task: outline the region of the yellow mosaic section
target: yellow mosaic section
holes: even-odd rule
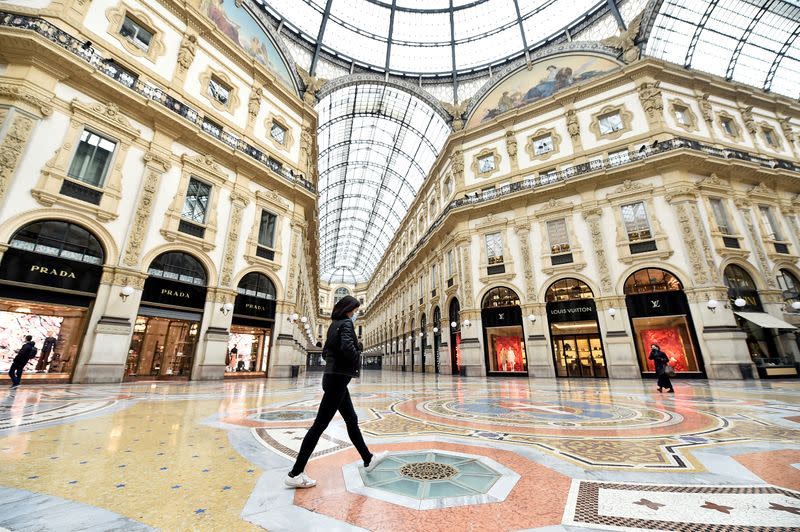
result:
[[[207,530],[263,530],[239,518],[240,514],[262,472],[238,454],[229,444],[226,431],[200,425],[198,421],[220,411],[220,400],[212,401],[143,401],[113,414],[20,434],[0,439],[0,476],[2,485],[56,496],[107,509],[161,530],[183,530],[201,528]]]

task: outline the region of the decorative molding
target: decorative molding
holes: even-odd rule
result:
[[[234,192],[230,195],[231,207],[231,211],[225,248],[221,270],[221,281],[220,286],[227,287],[231,287],[234,262],[236,256],[240,233],[240,229],[244,208],[249,203],[246,197],[238,193]]]
[[[2,144],[0,144],[0,202],[4,199],[9,187],[10,181],[16,170],[21,158],[22,153],[26,146],[33,130],[34,119],[22,113],[14,112],[11,115],[11,122],[6,134],[2,139]],[[0,128],[4,123],[0,122]]]
[[[42,116],[50,116],[53,112],[53,108],[51,104],[33,93],[27,87],[9,83],[0,83],[0,100],[14,104],[20,102],[38,112]]]
[[[259,113],[263,96],[263,89],[255,85],[251,87],[248,103],[248,124],[254,123]]]
[[[451,118],[451,123],[453,131],[459,131],[465,128],[465,114],[471,102],[471,98],[467,98],[461,102],[454,105],[444,101],[439,101],[441,106]]]
[[[512,171],[515,171],[519,169],[518,162],[517,153],[518,149],[516,135],[514,130],[507,130],[505,133],[505,138],[506,150],[509,156],[509,159],[511,166]]]
[[[495,173],[500,171],[500,163],[502,158],[496,148],[484,148],[473,157],[473,161],[471,167],[474,175],[479,178],[488,178]],[[490,156],[493,157],[494,167],[490,170],[483,172],[480,171],[480,161]]]
[[[535,161],[538,160],[543,161],[548,159],[559,152],[561,139],[554,128],[542,128],[537,130],[528,137],[525,147],[531,161]],[[537,155],[535,152],[534,141],[547,136],[551,137],[553,146],[552,150]]]
[[[88,117],[98,119],[108,126],[112,128],[118,133],[126,136],[133,140],[141,136],[141,131],[135,127],[125,115],[121,113],[117,104],[111,101],[107,104],[99,103],[84,103],[75,98],[70,105],[74,113],[82,113]]]
[[[725,110],[716,112],[716,124],[723,135],[736,142],[742,142],[743,140],[741,127],[734,116]],[[729,120],[733,130],[733,134],[729,133],[723,126],[723,120]]]
[[[154,63],[158,57],[164,54],[166,49],[163,34],[151,20],[148,14],[143,11],[133,8],[122,2],[105,10],[105,15],[109,23],[107,33],[119,41],[122,46],[132,55],[138,57],[142,57]],[[121,29],[125,19],[126,15],[133,19],[151,33],[152,37],[147,49],[143,49],[121,34]]]
[[[600,276],[600,287],[603,292],[608,293],[613,293],[613,284],[611,280],[610,272],[606,255],[606,248],[600,223],[603,211],[599,208],[591,208],[583,211],[582,215],[589,228],[592,239],[594,254]]]
[[[756,141],[757,126],[754,119],[752,111],[753,106],[747,106],[739,109],[745,128],[750,134]]]
[[[317,95],[322,87],[326,84],[328,80],[311,75],[310,73],[299,66],[296,65],[296,69],[302,81],[305,88],[303,96],[304,102],[312,107],[316,105],[317,101]]]
[[[139,202],[135,211],[130,234],[123,261],[125,265],[132,267],[136,267],[139,263],[141,252],[153,207],[154,199],[160,180],[162,173],[150,167],[148,167]],[[151,155],[151,157],[161,157],[157,155]],[[153,152],[148,152],[145,157],[151,154]]]
[[[623,61],[629,64],[638,60],[641,55],[640,49],[636,46],[635,41],[640,29],[645,12],[643,10],[629,23],[627,28],[620,30],[619,35],[606,38],[600,41],[603,45],[620,50]]]
[[[737,199],[737,206],[740,210],[752,242],[755,253],[763,276],[769,288],[776,288],[776,279],[771,275],[766,256],[764,252],[762,243],[758,236],[753,222],[751,206],[750,202]]]
[[[663,117],[663,103],[662,92],[660,88],[660,81],[645,81],[638,86],[637,90],[640,101],[649,121],[653,123],[659,123]]]
[[[234,114],[240,102],[238,94],[238,87],[228,75],[223,71],[214,69],[210,65],[199,75],[200,89],[202,94],[212,105],[215,109],[232,114]],[[227,103],[222,103],[210,94],[209,84],[212,78],[215,78],[229,89],[229,95]]]
[[[701,114],[705,122],[710,126],[714,123],[714,116],[712,104],[710,102],[710,93],[704,93],[697,99],[701,112]]]
[[[617,139],[632,129],[632,121],[633,115],[626,108],[624,104],[610,105],[605,106],[599,111],[591,115],[591,120],[589,128],[594,134],[597,140],[613,140]],[[615,113],[619,113],[623,126],[619,130],[604,134],[600,132],[599,122],[601,117]]]
[[[719,178],[714,172],[709,175],[704,177],[699,181],[697,182],[696,187],[703,189],[714,189],[718,191],[730,192],[730,183],[724,180]]]
[[[186,32],[182,38],[177,58],[177,67],[179,72],[183,75],[188,71],[194,59],[196,52],[198,40],[198,34],[191,32]]]
[[[779,151],[783,151],[783,142],[779,134],[771,125],[766,122],[759,122],[757,130],[759,135],[765,146],[767,146],[774,150]],[[770,142],[767,135],[767,131],[771,132],[774,142]]]
[[[690,201],[682,197],[678,201],[671,202],[675,211],[681,230],[681,234],[687,253],[692,270],[695,282],[698,285],[706,284],[709,280],[706,268],[707,264],[704,261],[699,250],[693,227],[693,221],[690,213],[686,206]]]

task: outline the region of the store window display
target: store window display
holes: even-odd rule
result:
[[[250,377],[264,377],[268,372],[269,351],[276,311],[276,288],[272,280],[265,274],[258,272],[252,272],[245,275],[238,284],[228,345],[225,378]]]
[[[633,273],[627,278],[624,287],[626,298],[626,304],[631,321],[641,372],[646,376],[655,376],[654,361],[648,358],[651,345],[656,344],[670,359],[669,364],[676,371],[676,376],[706,377],[687,298],[683,290],[683,285],[677,277],[668,271],[657,268],[644,268]]]
[[[522,313],[519,304],[519,297],[514,291],[506,287],[498,287],[489,291],[484,298],[481,313],[484,336],[487,373],[497,375],[520,374],[527,374],[527,360],[524,341],[524,332],[522,324]]]
[[[59,220],[44,220],[34,222],[18,230],[12,237],[0,263],[0,375],[5,377],[24,336],[31,335],[38,351],[37,357],[30,361],[24,370],[28,378],[62,382],[68,382],[71,377],[86,330],[88,318],[101,277],[104,252],[99,240],[88,230],[76,224]]]

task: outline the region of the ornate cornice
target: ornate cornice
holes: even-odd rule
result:
[[[34,108],[40,112],[42,116],[50,116],[53,112],[53,108],[50,103],[32,93],[30,90],[22,86],[8,83],[0,83],[0,99],[4,99],[12,102],[22,102]]]

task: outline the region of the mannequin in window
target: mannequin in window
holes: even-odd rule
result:
[[[509,348],[506,354],[506,371],[515,371],[516,359],[516,354],[513,348]]]
[[[52,331],[48,331],[48,336],[44,339],[39,359],[37,363],[35,371],[39,372],[43,372],[47,370],[47,366],[49,362],[50,355],[55,347],[58,340],[57,335]]]

